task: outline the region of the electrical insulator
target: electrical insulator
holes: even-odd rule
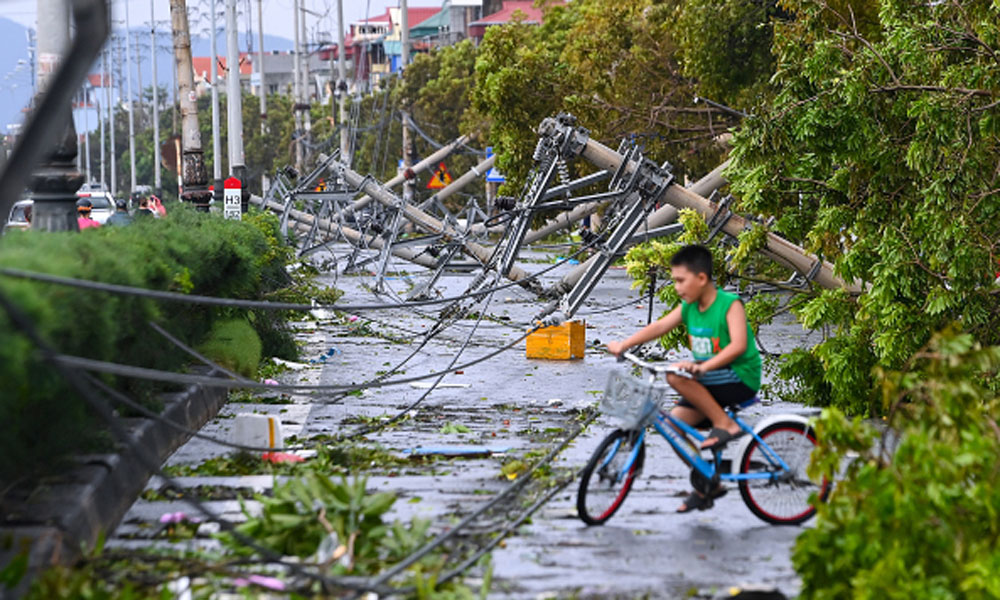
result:
[[[560,158],[557,162],[557,166],[558,176],[561,184],[567,185],[571,182],[570,177],[569,168],[567,163],[564,159]]]
[[[517,197],[507,196],[497,196],[495,200],[495,206],[500,210],[506,211],[511,210],[516,206],[517,201]]]
[[[533,155],[533,161],[538,162],[542,161],[544,157],[545,153],[545,137],[539,139],[536,145]]]

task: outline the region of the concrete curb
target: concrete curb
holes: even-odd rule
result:
[[[4,516],[0,526],[0,570],[22,551],[29,551],[28,574],[17,588],[9,590],[0,589],[0,600],[19,597],[25,592],[33,576],[50,565],[70,563],[95,544],[101,534],[114,530],[144,488],[152,473],[142,465],[136,454],[123,444],[118,444],[119,452],[111,454],[81,456],[77,458],[78,466],[55,480],[39,484],[19,511]],[[198,430],[220,410],[228,397],[225,389],[193,386],[182,392],[162,395],[164,407],[161,416],[191,430]],[[122,420],[134,445],[145,447],[162,463],[192,436],[159,420],[134,418]]]

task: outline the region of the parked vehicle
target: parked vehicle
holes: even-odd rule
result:
[[[28,199],[16,202],[12,207],[9,215],[3,227],[3,234],[9,230],[14,229],[24,230],[29,228],[30,224],[27,219],[27,209],[33,205],[33,200]]]
[[[108,191],[97,189],[89,191],[84,188],[77,192],[77,198],[87,198],[91,201],[93,206],[91,214],[91,218],[97,221],[103,225],[115,211],[115,204],[114,199]]]

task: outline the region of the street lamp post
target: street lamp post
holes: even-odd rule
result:
[[[72,117],[72,105],[65,107],[57,117],[65,121],[65,132],[48,156],[29,177],[27,186],[34,201],[32,220],[32,228],[45,231],[78,231],[76,215],[76,193],[83,181],[83,175],[73,167],[78,152],[77,137]],[[37,0],[37,61],[35,106],[46,91],[69,45],[69,19],[68,4],[62,0]]]

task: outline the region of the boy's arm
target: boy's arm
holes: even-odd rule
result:
[[[681,322],[681,306],[679,305],[672,311],[662,318],[648,325],[624,340],[622,341],[612,341],[607,344],[609,351],[616,356],[634,346],[640,345],[654,339],[659,338],[678,326]]]
[[[748,347],[746,314],[742,302],[736,301],[731,305],[726,314],[726,318],[730,339],[730,343],[717,354],[710,359],[696,365],[694,375],[722,368],[736,360]]]

